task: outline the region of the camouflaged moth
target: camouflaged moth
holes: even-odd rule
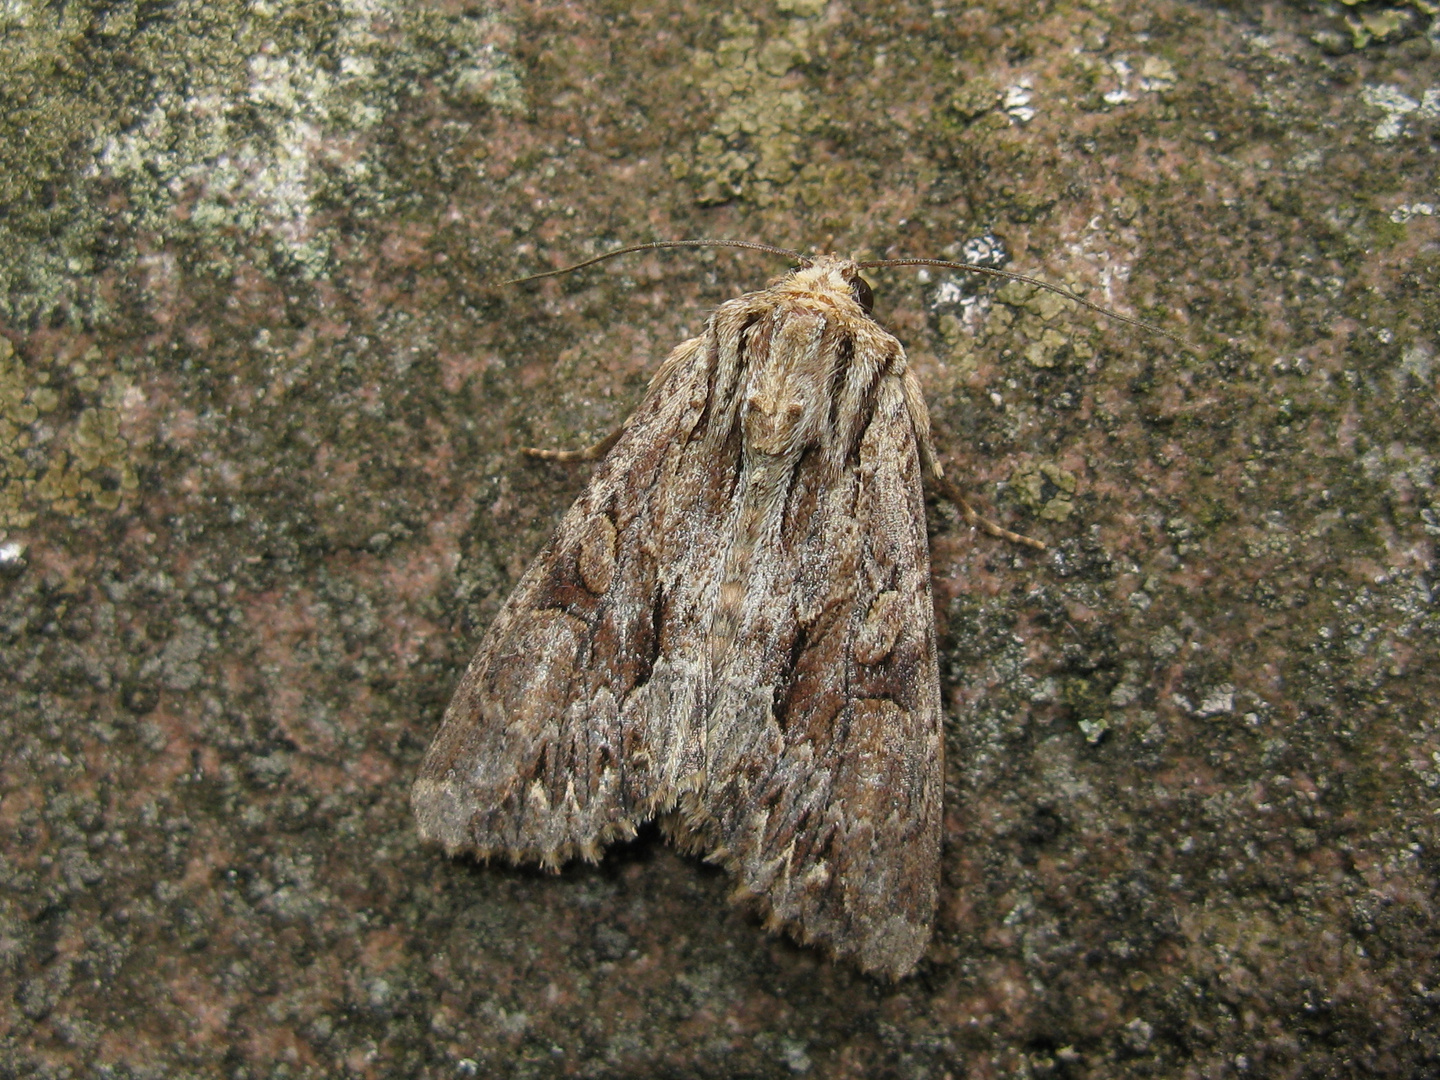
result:
[[[679,345],[660,366],[640,404],[613,436],[587,451],[540,456],[601,460],[587,486],[491,624],[451,701],[411,792],[421,835],[456,853],[557,867],[574,856],[597,861],[605,846],[655,819],[676,845],[726,867],[736,880],[735,899],[758,907],[767,923],[890,979],[911,973],[928,944],[937,903],[943,806],[943,723],[922,480],[944,483],[921,390],[900,342],[872,319],[867,267],[929,264],[1028,281],[1102,311],[1066,290],[1008,272],[935,260],[864,262],[737,242],[678,241],[641,247],[720,245],[780,252],[801,264],[769,287],[722,303],[699,335]],[[995,534],[1042,547],[980,518],[952,491],[967,520]]]

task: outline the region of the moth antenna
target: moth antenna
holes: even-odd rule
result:
[[[812,260],[799,252],[761,243],[741,240],[684,239],[680,240],[658,241],[630,246],[608,252],[566,267],[503,281],[502,285],[508,286],[569,273],[609,259],[636,252],[656,249],[721,247],[751,250],[783,256],[795,260],[804,265],[810,265]]]
[[[929,266],[959,270],[1022,283],[1050,291],[1114,321],[1164,337],[1198,354],[1202,351],[1199,345],[1184,337],[1151,323],[1119,313],[1087,300],[1069,289],[1035,277],[1013,272],[979,265],[953,261],[919,258],[868,261],[856,264],[862,269],[913,266]]]

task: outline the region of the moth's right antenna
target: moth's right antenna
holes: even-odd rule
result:
[[[1167,338],[1198,354],[1203,351],[1199,345],[1180,335],[1148,322],[1119,313],[1089,301],[1072,290],[1036,277],[981,265],[945,260],[922,258],[902,258],[860,262],[859,268],[885,268],[915,266],[939,267],[963,271],[1009,281],[1014,281],[1052,292],[1116,322]]]

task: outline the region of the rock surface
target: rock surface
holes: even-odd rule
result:
[[[1440,746],[1435,545],[1439,530],[1440,38],[1428,4],[894,3],[792,0],[697,15],[689,3],[15,3],[0,11],[0,999],[0,1076],[1416,1077],[1440,1070]],[[620,421],[658,360],[716,305],[782,268],[739,253],[641,255],[531,287],[494,284],[628,242],[683,236],[738,237],[847,254],[993,257],[1193,339],[1194,353],[1011,286],[999,290],[938,271],[876,274],[877,316],[905,342],[923,378],[949,472],[1007,524],[1052,542],[1044,558],[968,532],[945,504],[932,507],[932,557],[950,727],[945,868],[936,938],[916,977],[888,986],[778,938],[726,904],[727,878],[648,835],[558,875],[453,862],[417,844],[406,797],[417,761],[482,629],[584,479],[584,470],[526,460],[519,447],[589,443]]]

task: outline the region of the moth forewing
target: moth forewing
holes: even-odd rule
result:
[[[701,335],[672,351],[582,493],[488,629],[445,714],[411,794],[421,833],[449,851],[555,866],[575,856],[595,859],[606,844],[654,818],[680,846],[724,865],[736,878],[736,898],[760,907],[768,923],[893,979],[912,971],[929,942],[936,904],[942,806],[942,723],[921,469],[939,474],[922,397],[899,342],[869,318],[869,295],[854,261],[822,255],[769,287],[721,304]]]

